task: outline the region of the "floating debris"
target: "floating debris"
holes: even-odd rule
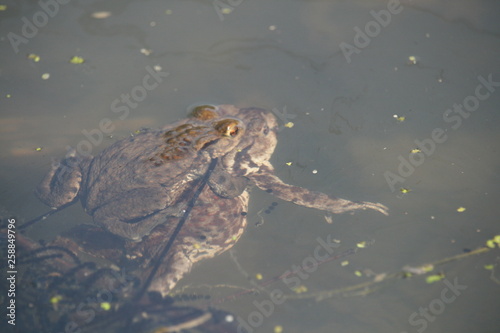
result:
[[[69,62],[72,64],[83,64],[85,62],[84,58],[77,56],[73,56],[70,60]]]
[[[54,296],[51,298],[50,299],[50,303],[52,304],[56,304],[60,302],[58,301],[60,301],[64,298],[60,295],[56,295]]]
[[[30,55],[29,53],[27,57],[29,57],[27,58],[33,60],[33,62],[39,62],[41,58],[40,57],[39,55],[32,53],[30,53]]]
[[[419,62],[419,58],[415,56],[410,56],[408,57],[409,63],[407,64],[411,65],[415,65]]]
[[[43,74],[42,74],[41,78],[44,80],[46,80],[50,78],[50,73],[45,73]]]
[[[445,277],[444,274],[440,273],[442,274],[431,275],[426,277],[426,283],[430,284],[433,283],[437,282],[441,280]]]
[[[308,288],[307,287],[303,285],[299,285],[299,286],[292,288],[292,292],[293,291],[297,294],[299,294],[304,293],[308,291]]]
[[[423,152],[418,148],[414,148],[416,149],[412,149],[410,152],[413,154]]]
[[[106,311],[109,311],[111,308],[111,304],[108,302],[104,302],[100,303],[101,310],[102,309]]]
[[[434,270],[434,265],[430,264],[426,264],[428,265],[417,266],[419,267],[406,266],[402,269],[404,272],[419,275],[426,274]]]
[[[365,248],[366,246],[366,241],[361,241],[363,242],[359,242],[355,245],[359,248]]]
[[[458,208],[457,207],[457,212],[461,212],[459,213],[466,211],[466,208],[462,206]]]
[[[95,12],[91,14],[91,17],[97,19],[104,19],[109,17],[113,14],[111,12],[107,11],[98,11],[100,12]]]
[[[400,191],[401,193],[406,194],[410,192],[411,190],[407,188],[401,188]]]
[[[486,245],[488,248],[492,248],[492,249],[496,247],[496,245],[493,239],[488,240],[486,241]]]
[[[393,117],[394,118],[399,122],[404,122],[406,118],[404,117],[406,116],[399,116],[396,114],[394,114]]]

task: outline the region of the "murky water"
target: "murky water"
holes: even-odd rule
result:
[[[247,331],[272,332],[278,324],[286,332],[493,332],[498,330],[498,285],[483,266],[498,263],[498,250],[437,267],[435,273],[444,272],[446,279],[428,285],[423,277],[393,280],[317,302],[307,294],[344,288],[374,279],[373,274],[398,272],[403,266],[434,262],[484,245],[487,240],[500,233],[498,201],[500,98],[500,25],[497,18],[499,4],[491,1],[359,1],[216,1],[73,1],[44,9],[35,1],[5,1],[6,9],[0,12],[0,145],[1,207],[20,219],[28,219],[47,210],[31,193],[53,159],[64,155],[67,147],[81,145],[95,153],[141,127],[154,127],[182,118],[189,106],[198,103],[223,103],[276,109],[284,121],[292,121],[295,127],[282,129],[273,162],[284,181],[350,199],[382,202],[392,210],[389,218],[370,211],[334,217],[333,225],[326,223],[323,214],[274,199],[268,194],[253,189],[247,232],[231,252],[201,264],[177,287],[206,285],[223,287],[200,288],[217,300],[233,292],[228,286],[253,287],[245,273],[255,281],[256,274],[262,274],[264,280],[281,275],[314,254],[319,238],[341,240],[335,255],[366,241],[367,247],[350,256],[324,263],[306,277],[292,276],[308,289],[300,297],[269,306],[270,294],[244,295],[217,305],[238,315],[249,325]],[[91,221],[77,204],[32,229],[32,234],[46,239],[65,226]],[[296,296],[284,282],[276,282],[265,288]],[[263,211],[275,200],[279,203],[269,215]],[[83,57],[84,64],[70,64],[73,56]],[[410,153],[418,146],[415,140],[421,141],[420,153]],[[40,56],[38,63],[28,57],[28,53]],[[461,286],[454,289],[444,281]]]

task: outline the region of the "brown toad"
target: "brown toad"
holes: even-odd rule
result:
[[[168,216],[181,216],[186,204],[185,197],[199,177],[205,174],[212,159],[223,156],[234,149],[244,135],[245,127],[241,120],[235,118],[221,117],[212,107],[197,107],[191,117],[157,130],[148,130],[126,139],[120,140],[104,150],[95,158],[77,156],[74,150],[60,163],[52,168],[36,189],[36,193],[41,200],[49,206],[57,208],[70,203],[79,198],[86,212],[93,217],[94,221],[109,231],[124,238],[136,241],[140,240],[159,224],[164,223]],[[236,181],[228,185],[210,181],[215,192],[222,196],[238,196],[244,189],[245,183],[238,189],[230,188]],[[214,177],[224,177],[215,172]]]
[[[80,198],[87,212],[92,215],[96,223],[122,238],[143,241],[134,243],[123,239],[119,245],[109,245],[111,250],[93,249],[88,238],[81,243],[86,251],[119,262],[123,255],[140,258],[141,276],[145,279],[150,269],[150,260],[160,260],[162,264],[148,289],[166,295],[185,274],[190,271],[194,262],[217,255],[232,247],[245,230],[249,194],[245,186],[248,181],[282,199],[300,205],[333,213],[338,213],[370,208],[387,215],[387,207],[379,203],[349,201],[299,187],[286,184],[274,174],[274,168],[269,161],[277,143],[277,120],[271,112],[257,108],[240,108],[230,105],[198,108],[193,117],[178,122],[161,130],[148,132],[115,143],[95,158],[81,159],[73,172],[78,175],[53,181],[61,168],[52,170],[39,187],[38,194],[50,206],[59,206],[69,200],[57,201],[61,194],[71,193],[68,199]],[[192,208],[168,255],[163,258],[157,258],[166,241],[181,218],[188,199],[185,195],[194,192],[195,181],[207,172],[208,165],[214,158],[218,158],[216,167]],[[200,132],[184,132],[185,125],[201,127]],[[178,136],[189,141],[185,150],[178,139],[167,141]],[[75,239],[83,237],[84,232],[70,237]],[[78,180],[69,185],[69,178]],[[62,165],[71,163],[67,158]],[[76,155],[69,158],[76,161]]]

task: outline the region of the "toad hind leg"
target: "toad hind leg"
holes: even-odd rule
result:
[[[66,158],[59,163],[53,164],[51,169],[37,187],[35,193],[42,202],[53,208],[58,208],[72,202],[76,199],[81,186],[82,174],[80,166],[81,159],[76,156],[76,152],[73,150]]]
[[[172,200],[168,194],[168,190],[162,187],[155,187],[153,188],[140,188],[129,191],[123,195],[115,198],[109,202],[100,206],[91,213],[95,222],[114,234],[133,241],[139,241],[158,225],[166,222],[168,217],[178,217],[183,215],[186,207],[185,203],[180,203],[172,205]]]

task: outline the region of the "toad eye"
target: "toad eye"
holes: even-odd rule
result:
[[[239,131],[239,127],[237,125],[227,126],[225,133],[222,135],[226,136],[230,136],[233,137],[237,135]]]
[[[208,105],[201,105],[194,108],[191,113],[191,116],[200,120],[208,120],[213,119],[217,117],[216,109],[214,106]]]
[[[266,135],[268,135],[270,130],[268,126],[265,126],[263,130],[263,134]]]
[[[237,121],[233,119],[225,119],[227,120],[222,120],[216,123],[214,127],[222,136],[231,137],[235,137],[239,132],[240,128],[238,125],[238,121]]]

